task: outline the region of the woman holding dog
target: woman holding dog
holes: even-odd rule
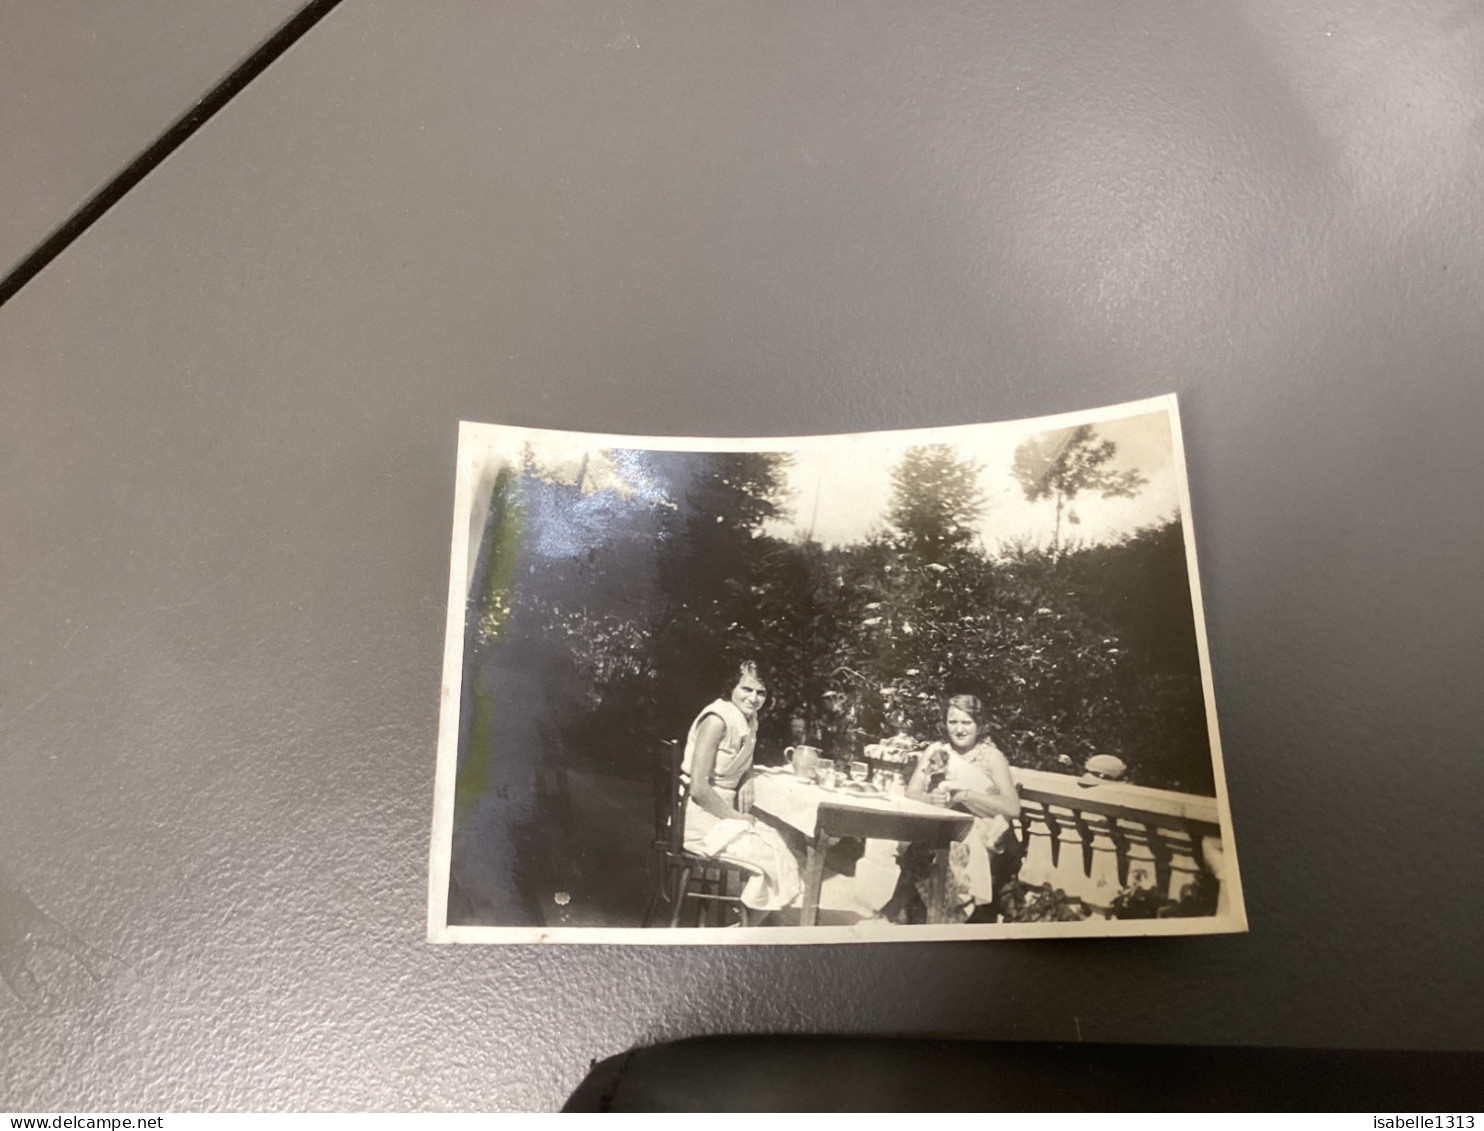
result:
[[[987,712],[981,699],[974,695],[955,695],[946,700],[943,724],[946,741],[933,742],[921,754],[906,789],[907,796],[966,811],[976,818],[968,835],[950,848],[949,902],[960,921],[995,921],[997,893],[1018,871],[1018,857],[1011,824],[1020,815],[1020,802],[1007,759],[987,734]],[[932,856],[909,847],[898,858],[903,873],[896,892],[881,914],[891,920],[910,914],[909,907],[925,889]]]

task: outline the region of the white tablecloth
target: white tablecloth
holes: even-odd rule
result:
[[[918,812],[941,815],[944,811],[928,804],[903,797],[873,797],[856,795],[844,790],[827,791],[790,773],[778,774],[758,774],[754,780],[754,808],[797,829],[807,837],[815,835],[820,804],[827,800],[834,804],[879,811]]]

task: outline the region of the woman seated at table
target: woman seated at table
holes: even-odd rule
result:
[[[769,691],[756,661],[747,660],[731,670],[719,697],[698,714],[688,733],[681,769],[691,781],[685,816],[683,847],[694,853],[740,865],[752,872],[740,896],[744,905],[752,910],[773,911],[791,904],[801,892],[798,862],[777,832],[751,814],[753,791],[752,778],[758,714]]]
[[[956,695],[947,700],[943,725],[948,741],[931,743],[920,756],[906,790],[907,796],[961,809],[976,817],[968,836],[952,845],[949,854],[950,877],[946,911],[960,921],[994,921],[997,917],[996,900],[1000,889],[1017,873],[1019,860],[1011,823],[1020,813],[1020,803],[1007,759],[986,734],[986,712],[982,701],[975,695]],[[882,915],[893,920],[901,915],[916,894],[926,897],[932,854],[909,847],[901,854],[902,881]]]

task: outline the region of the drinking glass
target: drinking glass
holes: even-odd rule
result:
[[[852,761],[850,765],[850,776],[852,780],[859,784],[866,784],[869,774],[869,765],[863,761]]]

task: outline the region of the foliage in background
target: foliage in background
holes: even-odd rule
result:
[[[1099,441],[1091,424],[1045,433],[1023,442],[1015,453],[1013,471],[1029,501],[1052,500],[1055,510],[1051,553],[1059,557],[1062,551],[1061,530],[1065,510],[1082,492],[1094,492],[1104,498],[1131,497],[1148,482],[1136,470],[1117,472],[1106,467],[1116,453],[1116,445],[1110,440]],[[1079,522],[1074,511],[1065,515],[1071,524]]]
[[[1002,921],[1013,923],[1040,922],[1064,922],[1087,920],[1091,915],[1091,910],[1084,901],[1046,883],[1038,886],[1031,886],[1015,878],[1004,886],[998,900],[998,908]]]
[[[611,452],[606,458],[623,469],[623,484],[560,475],[528,456],[519,474],[521,535],[513,563],[500,563],[500,584],[477,591],[481,647],[501,639],[544,689],[559,730],[552,740],[567,756],[635,777],[647,774],[656,738],[682,735],[698,710],[718,693],[717,677],[729,658],[757,654],[775,675],[761,727],[762,754],[807,736],[840,755],[903,729],[922,739],[937,737],[942,697],[971,690],[991,704],[991,735],[1016,765],[1073,772],[1093,753],[1114,753],[1130,766],[1129,781],[1210,793],[1211,769],[1181,526],[1172,520],[1114,544],[1083,546],[1019,547],[987,552],[974,543],[973,525],[984,507],[976,465],[945,444],[911,449],[895,470],[886,530],[858,544],[832,548],[771,537],[764,524],[785,513],[786,453]],[[1060,508],[1079,492],[1132,493],[1143,482],[1135,472],[1109,473],[1112,446],[1087,428],[1073,430],[1058,450],[1020,448],[1016,462]],[[507,528],[517,511],[491,511]]]
[[[511,611],[511,598],[524,521],[519,479],[508,469],[501,469],[488,484],[490,507],[475,561],[465,613],[465,645],[466,667],[477,672],[504,634]],[[460,734],[464,737],[455,778],[455,810],[461,817],[470,813],[490,782],[495,716],[493,689],[479,679],[466,679],[462,693]]]
[[[965,548],[973,541],[973,525],[983,512],[985,499],[979,484],[979,464],[959,457],[952,445],[934,444],[910,448],[892,474],[893,491],[888,512],[888,523],[897,532],[902,550],[924,561],[933,561],[948,553]]]
[[[1123,889],[1112,902],[1111,914],[1114,919],[1176,918],[1213,916],[1216,912],[1220,886],[1209,874],[1202,872],[1197,874],[1192,883],[1182,892],[1179,900],[1171,900],[1156,889],[1149,888]]]

